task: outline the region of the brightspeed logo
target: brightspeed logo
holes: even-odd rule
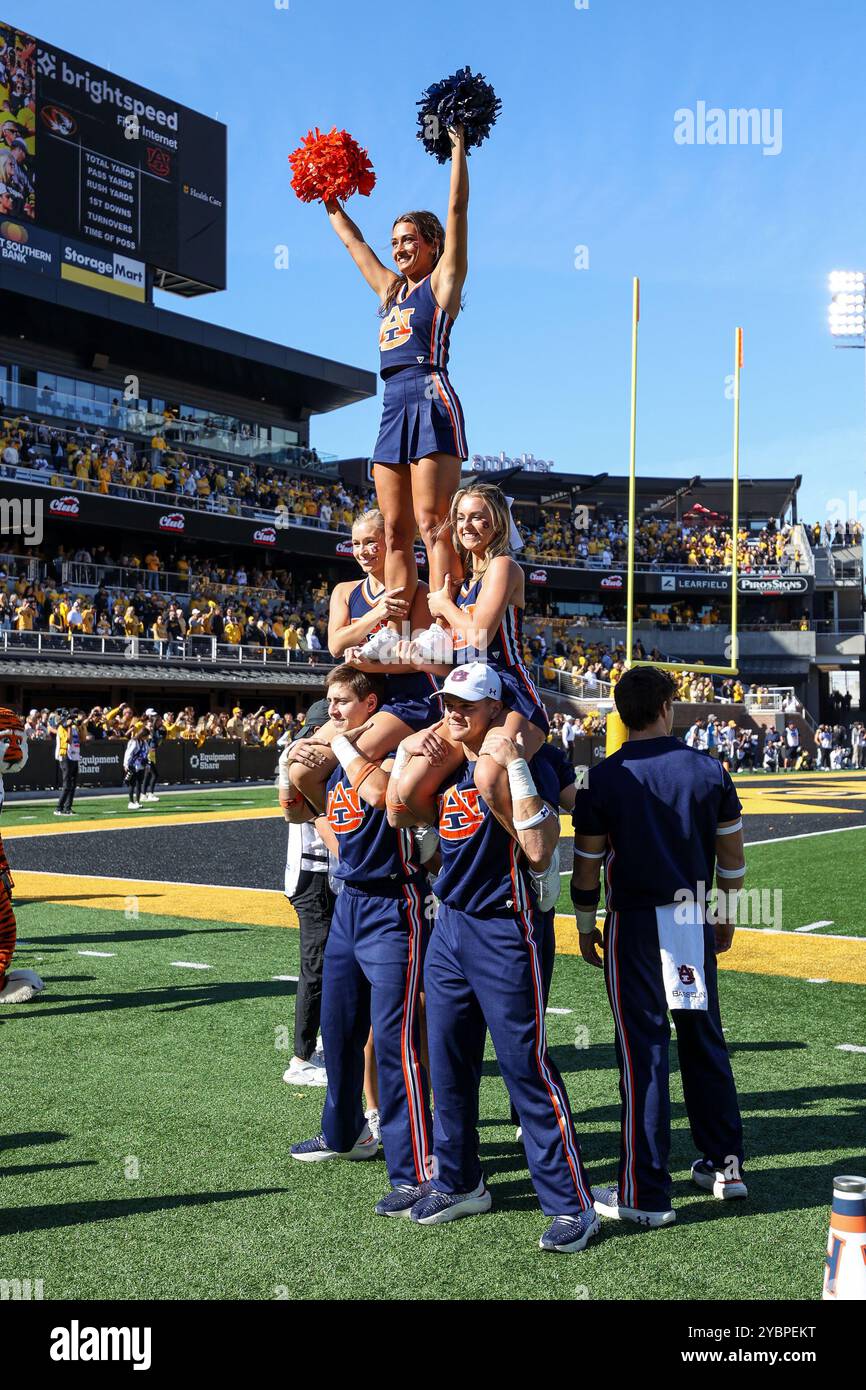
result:
[[[22,537],[26,545],[40,545],[44,536],[43,519],[43,501],[38,499],[1,498],[0,503],[0,532],[4,535],[14,535]]]
[[[68,1327],[59,1326],[52,1329],[49,1353],[51,1359],[58,1362],[93,1361],[131,1362],[135,1371],[151,1369],[152,1328],[81,1326],[78,1320],[73,1320]]]
[[[60,81],[63,85],[74,88],[77,93],[84,92],[94,105],[112,105],[137,117],[143,117],[173,131],[178,131],[179,115],[177,109],[167,111],[154,106],[111,82],[107,75],[93,76],[89,69],[77,69],[64,57],[59,58],[48,50],[41,49],[38,53],[38,65],[41,76]]]

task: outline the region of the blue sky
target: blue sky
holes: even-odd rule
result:
[[[348,208],[384,259],[394,215],[413,206],[444,212],[448,175],[415,140],[415,103],[425,85],[467,63],[487,74],[504,106],[490,141],[471,156],[470,267],[465,309],[452,334],[451,376],[463,400],[471,452],[531,452],[565,470],[624,472],[627,465],[631,276],[642,279],[638,465],[642,473],[721,474],[730,469],[731,403],[726,394],[736,324],[744,326],[742,471],[747,477],[802,474],[801,515],[823,520],[836,497],[866,521],[866,353],[835,350],[826,328],[826,274],[833,268],[866,268],[866,192],[860,170],[866,123],[857,68],[866,38],[866,6],[838,0],[592,0],[581,10],[570,0],[440,0],[432,7],[328,0],[246,0],[242,8],[225,0],[150,0],[145,10],[95,0],[6,2],[2,17],[62,47],[226,122],[229,129],[229,289],[191,302],[160,294],[164,306],[376,371],[376,302],[329,229],[322,209],[298,203],[290,187],[287,155],[311,125],[345,127],[368,148],[379,181],[370,199],[354,198]],[[768,156],[759,145],[677,144],[674,113],[703,101],[710,108],[781,111],[781,150]],[[377,432],[379,403],[374,400],[313,420],[312,442],[339,455],[368,454]],[[289,269],[275,270],[275,246],[289,246]],[[577,246],[588,247],[589,269],[574,268]]]

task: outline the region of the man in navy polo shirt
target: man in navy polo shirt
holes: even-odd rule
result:
[[[596,1209],[603,1215],[654,1227],[675,1221],[670,1199],[669,1010],[677,1031],[680,1072],[692,1136],[700,1155],[691,1170],[694,1183],[719,1198],[745,1197],[742,1129],[735,1085],[719,1015],[716,954],[729,950],[734,932],[736,894],[742,886],[745,869],[740,803],[729,774],[717,760],[671,736],[675,685],[668,673],[649,666],[630,669],[615,686],[615,705],[630,733],[626,744],[589,771],[587,785],[577,792],[573,817],[575,832],[572,890],[583,959],[603,969],[614,1019],[622,1105],[621,1153],[617,1186],[593,1189]],[[595,925],[602,864],[607,892],[604,940]],[[715,877],[720,894],[716,909],[706,910],[706,899]]]

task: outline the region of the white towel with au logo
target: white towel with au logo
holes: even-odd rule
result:
[[[703,911],[700,904],[694,901],[687,901],[655,908],[664,987],[668,1009],[707,1010],[708,1002],[705,974]]]

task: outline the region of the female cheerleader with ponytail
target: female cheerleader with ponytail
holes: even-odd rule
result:
[[[393,223],[391,242],[395,271],[383,264],[336,199],[324,203],[332,226],[380,302],[380,373],[385,383],[381,429],[372,455],[374,483],[385,526],[385,589],[398,591],[410,608],[418,582],[413,545],[418,532],[427,550],[431,588],[440,589],[447,576],[462,579],[448,528],[444,526],[451,497],[459,486],[462,461],[468,458],[462,407],[448,376],[449,335],[460,308],[467,267],[469,185],[463,128],[449,129],[451,146],[451,178],[446,229],[431,212],[406,212]]]
[[[328,644],[332,656],[347,661],[357,658],[369,636],[388,632],[392,645],[395,637],[388,624],[407,621],[411,630],[426,629],[431,622],[426,584],[418,584],[411,604],[386,586],[384,578],[386,560],[385,525],[380,511],[372,509],[357,517],[352,528],[353,554],[364,578],[337,583],[330,597]],[[434,678],[409,664],[383,665],[379,660],[363,663],[357,659],[352,663],[371,673],[385,675],[384,698],[358,739],[357,748],[368,759],[379,762],[413,731],[431,724],[440,716],[440,705],[434,700],[438,687]],[[302,821],[308,812],[304,798],[315,806],[324,796],[324,789],[338,761],[322,744],[334,733],[329,722],[315,743],[303,739],[291,745],[281,761],[289,790],[285,806],[287,819]]]
[[[546,710],[524,663],[522,626],[525,597],[524,571],[510,555],[511,517],[508,502],[498,486],[482,483],[459,490],[453,497],[448,524],[466,580],[458,587],[448,575],[439,590],[427,594],[429,613],[450,628],[454,665],[480,660],[494,667],[501,681],[504,708],[491,727],[518,743],[528,763],[545,743],[550,726]],[[422,753],[430,761],[429,782],[432,789],[465,755],[447,739],[443,724],[413,734],[403,745],[411,754]],[[483,751],[475,766],[474,784],[498,820],[509,828],[511,799],[506,769]],[[450,667],[424,659],[424,642],[401,643],[398,653],[421,669],[443,675]]]

